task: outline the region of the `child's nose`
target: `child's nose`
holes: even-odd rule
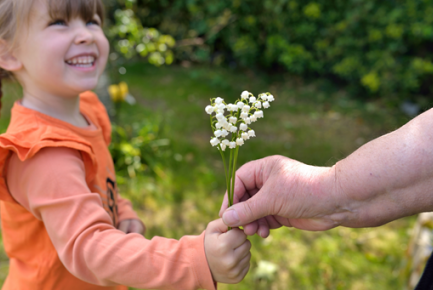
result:
[[[77,28],[77,31],[75,39],[75,43],[79,44],[90,43],[94,41],[94,34],[85,26],[83,27]]]

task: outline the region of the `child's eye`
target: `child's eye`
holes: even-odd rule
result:
[[[57,25],[66,26],[66,21],[58,19],[59,20],[55,20],[53,21],[49,24],[50,26]]]
[[[94,19],[89,21],[88,20],[87,25],[98,25],[99,27],[100,23],[98,20]]]

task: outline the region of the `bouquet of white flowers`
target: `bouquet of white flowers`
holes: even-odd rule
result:
[[[270,103],[275,100],[271,93],[265,93],[259,94],[257,98],[251,93],[247,91],[243,91],[240,98],[233,104],[231,103],[227,104],[222,98],[218,97],[211,100],[211,105],[206,106],[205,110],[210,116],[210,121],[214,137],[211,137],[210,144],[218,148],[221,154],[224,166],[229,206],[233,206],[233,197],[235,182],[236,163],[238,154],[239,147],[243,145],[245,141],[255,136],[255,131],[250,128],[251,124],[264,117],[262,109],[270,108]],[[230,150],[230,155],[228,164],[227,165],[225,153],[227,146]]]

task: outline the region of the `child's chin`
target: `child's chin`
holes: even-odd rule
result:
[[[76,91],[81,92],[79,93],[92,90],[96,88],[97,84],[96,81],[95,83],[81,84],[78,88],[77,86]]]

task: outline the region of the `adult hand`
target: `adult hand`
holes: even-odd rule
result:
[[[233,206],[227,209],[227,197],[225,197],[220,213],[225,224],[232,227],[244,226],[245,233],[249,235],[256,233],[265,238],[269,233],[269,229],[285,225],[307,230],[326,230],[339,225],[350,227],[365,227],[378,226],[399,218],[427,211],[433,211],[433,145],[433,108],[417,117],[397,130],[382,136],[366,144],[332,167],[319,167],[309,166],[282,156],[272,156],[245,164],[237,171]]]
[[[226,193],[220,212],[225,224],[232,227],[243,226],[246,234],[251,235],[256,233],[263,237],[267,237],[270,229],[274,229],[283,226],[294,227],[307,230],[326,230],[334,227],[339,224],[329,215],[336,212],[338,206],[336,200],[331,196],[326,196],[325,193],[330,192],[329,187],[333,186],[332,182],[323,183],[328,180],[333,181],[329,176],[333,174],[331,168],[309,166],[294,160],[281,156],[271,156],[245,164],[236,173],[236,178],[234,196],[234,205],[228,209],[228,201]]]

